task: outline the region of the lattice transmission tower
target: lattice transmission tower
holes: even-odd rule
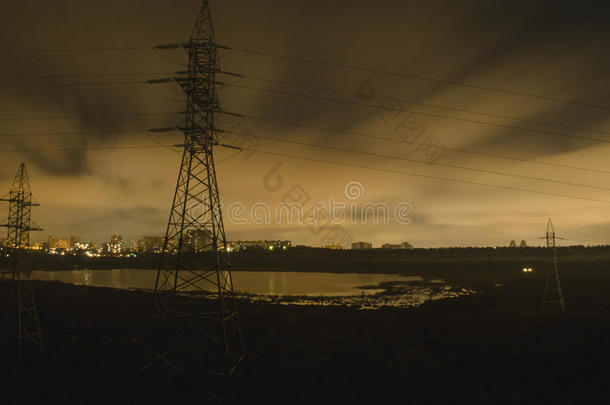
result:
[[[556,239],[561,239],[555,236],[556,234],[550,217],[547,224],[546,237],[546,247],[551,250],[552,258],[552,266],[547,267],[545,280],[545,284],[542,305],[543,310],[550,306],[557,306],[561,311],[565,311],[566,307],[565,301],[562,290],[559,275],[557,256]]]
[[[188,54],[188,71],[179,73],[174,78],[186,94],[186,113],[184,125],[179,127],[184,134],[182,159],[167,228],[162,256],[155,283],[155,305],[170,337],[166,353],[152,351],[173,369],[190,376],[209,374],[222,377],[234,374],[244,357],[243,341],[234,294],[213,154],[214,145],[218,145],[219,129],[215,127],[215,116],[221,112],[216,87],[216,74],[220,72],[218,45],[216,45],[208,1],[204,0],[188,42],[180,44]]]
[[[24,342],[31,342],[37,349],[44,350],[44,345],[38,315],[34,293],[30,276],[31,269],[28,252],[30,241],[30,231],[37,231],[41,230],[31,219],[31,208],[40,205],[32,201],[32,195],[29,183],[29,179],[24,163],[21,163],[9,194],[3,197],[0,201],[8,202],[9,206],[8,220],[0,225],[7,228],[7,239],[2,260],[1,278],[4,283],[8,283],[11,290],[16,291],[17,327],[17,351],[20,358],[22,355]],[[8,313],[10,319],[13,312],[9,307],[13,304],[9,303]]]

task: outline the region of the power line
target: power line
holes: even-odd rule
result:
[[[227,50],[275,58],[316,64],[380,74],[405,78],[434,82],[442,84],[514,95],[539,99],[550,101],[603,109],[610,110],[610,106],[601,104],[583,102],[564,98],[524,92],[502,88],[448,80],[440,79],[427,76],[391,71],[352,64],[327,61],[317,59],[294,56],[237,47],[221,47]],[[36,49],[10,49],[0,50],[0,54],[57,53],[90,52],[120,51],[131,50],[153,50],[164,49],[154,46],[132,46],[130,47],[102,47],[80,48],[58,48]]]
[[[343,130],[328,128],[312,125],[299,123],[243,114],[244,118],[283,125],[307,128],[327,132],[343,134],[351,136],[387,141],[404,145],[408,145],[423,146],[423,143],[412,142],[408,142],[399,139],[381,136],[358,133],[358,132]],[[446,150],[462,153],[485,156],[489,157],[531,163],[556,167],[579,170],[587,171],[605,174],[610,174],[610,171],[556,163],[518,157],[464,149],[443,146]]]
[[[511,160],[571,169],[595,172],[605,174],[610,174],[610,171],[542,161],[489,153],[449,147],[444,147],[445,149],[458,152]],[[244,115],[246,118],[273,123],[307,128],[319,130],[327,132],[332,132],[361,137],[382,140],[396,143],[405,144],[404,141],[392,138],[373,135],[362,134],[357,132],[333,129],[310,125],[272,119],[249,115]],[[0,133],[0,137],[18,137],[68,135],[90,134],[101,133],[128,133],[149,132],[148,128],[139,130],[101,130],[79,131],[67,131],[35,133]],[[24,118],[0,118],[0,121],[33,120],[70,119],[86,118],[151,115],[168,115],[179,114],[179,112],[174,113],[146,113],[91,115],[82,117],[78,116],[65,116]],[[414,142],[409,144],[420,146],[424,144]]]
[[[610,143],[610,140],[606,140],[598,138],[594,138],[577,135],[560,133],[551,131],[534,129],[512,125],[449,116],[433,113],[409,110],[401,108],[383,107],[384,109],[392,111],[398,111],[444,119],[471,123],[508,129],[513,129],[535,133],[539,133],[548,135],[565,137],[594,142],[606,143]],[[380,106],[364,103],[330,98],[270,89],[234,84],[225,84],[226,86],[231,87],[258,91],[286,95],[308,98],[324,101],[377,109]],[[151,82],[144,80],[136,81],[104,82],[78,83],[65,83],[35,84],[0,86],[0,89],[21,88],[67,87],[76,86],[95,86],[116,85],[139,84],[148,84]],[[558,125],[547,123],[537,122],[540,124],[551,126],[563,127],[569,129],[577,129],[590,132],[603,133],[610,134],[609,132],[598,130],[592,130],[581,128]],[[328,91],[341,92],[340,90],[327,89]],[[520,120],[512,118],[504,118],[507,119]],[[483,116],[488,114],[480,113]],[[347,92],[350,94],[358,94]]]
[[[366,138],[377,139],[396,143],[404,145],[424,146],[426,144],[420,143],[407,143],[404,141],[392,138],[373,135],[362,134],[350,131],[339,130],[298,123],[270,119],[248,115],[243,116],[247,118],[261,121],[307,128],[330,132],[338,133]],[[76,135],[96,134],[133,133],[149,133],[151,129],[135,129],[133,130],[98,130],[76,131],[43,132],[33,133],[0,133],[0,138],[5,137],[26,137],[49,136]],[[444,147],[445,149],[458,152],[511,160],[551,166],[579,170],[610,174],[610,171],[560,164],[529,159],[500,155],[484,152],[480,152],[448,147]]]
[[[75,151],[107,151],[120,150],[143,149],[154,149],[167,148],[175,145],[152,145],[138,146],[134,145],[132,146],[108,147],[82,147],[60,148],[46,148],[24,149],[0,150],[0,153],[20,153],[43,152],[52,152]]]
[[[566,194],[526,189],[516,187],[499,185],[496,184],[477,182],[440,176],[428,175],[416,173],[406,172],[395,170],[369,166],[339,162],[332,160],[328,160],[308,157],[299,155],[295,155],[278,152],[265,151],[257,149],[246,148],[241,149],[263,154],[297,159],[322,163],[376,171],[389,173],[407,176],[424,178],[458,183],[479,186],[530,193],[566,198],[610,204],[610,201]]]
[[[242,77],[265,82],[279,84],[324,91],[354,96],[358,96],[375,99],[384,100],[390,99],[398,102],[464,113],[533,124],[594,133],[610,135],[610,131],[586,128],[547,122],[538,120],[526,119],[459,108],[455,107],[426,103],[405,99],[393,98],[369,95],[364,95],[360,93],[314,85],[250,75],[242,75]],[[34,79],[57,78],[84,77],[113,77],[136,76],[170,75],[176,72],[131,72],[129,73],[88,73],[83,74],[77,73],[72,74],[40,75],[8,76],[0,77],[0,80],[19,79]],[[149,83],[148,81],[123,81],[119,82],[68,83],[28,84],[24,84],[5,86],[0,86],[0,88],[25,88],[48,87],[83,86],[110,85],[123,85]]]
[[[158,96],[169,101],[175,102],[183,104],[186,103],[186,99],[180,99],[168,96],[160,92],[153,89],[153,86],[145,86],[145,90],[146,89],[157,96]]]
[[[522,130],[535,133],[540,133],[557,136],[567,137],[589,141],[610,143],[610,141],[597,138],[593,138],[576,135],[558,133],[549,131],[483,121],[449,116],[433,113],[409,110],[400,108],[382,107],[387,110],[406,112],[438,118],[472,123],[503,128]],[[99,82],[24,84],[16,85],[0,86],[0,89],[23,88],[69,87],[80,86],[97,86],[118,85],[149,84],[152,82],[145,80],[129,80],[131,81]],[[552,126],[572,130],[577,130],[603,134],[610,134],[610,132],[599,130],[574,127],[531,120],[526,120],[510,117],[500,116],[493,114],[482,113],[448,107],[444,107],[436,106],[396,99],[396,101],[400,101],[411,104],[442,108],[479,115],[525,122],[529,122],[548,126]],[[226,86],[245,89],[310,98],[326,101],[360,106],[372,108],[380,108],[379,106],[345,100],[341,100],[303,94],[235,84],[225,84]],[[358,95],[360,94],[339,90],[292,83],[292,85],[351,95]],[[270,82],[282,82],[271,79],[264,79]],[[376,98],[383,99],[382,97],[374,97]],[[154,93],[163,97],[161,94]]]
[[[274,79],[257,76],[244,75],[242,77],[260,81],[304,88],[354,96],[362,97],[370,99],[378,99],[384,101],[390,100],[402,103],[434,108],[457,112],[489,117],[526,123],[553,127],[571,130],[582,131],[601,134],[610,135],[610,131],[599,130],[548,122],[530,119],[526,119],[502,115],[470,110],[454,107],[420,102],[411,100],[392,97],[386,97],[370,95],[365,95],[361,93],[348,91],[303,83]]]
[[[73,135],[100,134],[131,133],[146,133],[150,132],[150,129],[144,129],[140,130],[98,130],[76,131],[69,131],[49,132],[27,133],[0,133],[0,137],[27,137],[50,136]]]
[[[172,115],[183,114],[183,112],[151,112],[145,113],[122,113],[102,114],[88,115],[56,116],[32,117],[9,117],[1,118],[0,116],[0,121],[27,121],[50,120],[75,119],[94,118],[126,117],[145,116],[155,116]]]
[[[12,85],[0,86],[0,89],[32,88],[59,87],[87,86],[94,86],[117,85],[147,84],[149,82],[145,80],[134,80],[132,81],[127,81],[105,82],[89,82],[67,83],[54,83],[32,84],[26,84]]]
[[[512,129],[534,133],[546,134],[548,135],[565,137],[601,143],[610,143],[610,140],[601,139],[569,134],[537,129],[532,129],[513,125],[496,123],[472,119],[447,116],[433,113],[416,111],[401,108],[383,107],[389,111],[397,111],[451,120],[495,127],[506,129]],[[231,85],[227,84],[226,87],[231,87],[283,95],[307,98],[317,100],[376,109],[380,106],[360,102],[337,99],[279,90],[234,84]]]
[[[66,74],[44,75],[32,75],[10,76],[0,76],[0,80],[12,80],[35,79],[52,79],[59,78],[82,77],[111,77],[134,76],[144,76],[165,75],[169,75],[174,72],[129,72],[127,73],[80,73]]]
[[[152,50],[152,46],[134,46],[130,47],[103,47],[81,48],[53,48],[25,49],[8,49],[0,50],[0,54],[18,54],[41,53],[61,53],[84,52],[112,51],[135,50]]]
[[[183,153],[173,148],[177,145],[162,144],[151,137],[151,138],[157,145],[132,146],[114,147],[84,147],[62,148],[46,148],[10,150],[0,150],[0,153],[20,153],[43,152],[53,152],[76,151],[106,151],[148,149],[166,149],[180,154]],[[219,165],[238,156],[236,155],[230,156],[217,162],[216,165]],[[125,131],[129,133],[133,131]]]
[[[590,103],[562,98],[524,92],[495,87],[466,83],[448,80],[434,78],[425,76],[391,71],[343,63],[324,61],[310,58],[298,57],[274,53],[234,47],[228,47],[229,50],[275,58],[283,59],[329,66],[346,69],[350,69],[386,75],[432,82],[460,87],[514,95],[539,99],[550,101],[603,109],[610,110],[610,106],[600,104]]]
[[[172,58],[165,55],[161,52],[160,53],[160,49],[153,47],[152,49],[155,54],[166,61],[179,66],[186,67],[186,63],[177,61]]]
[[[548,192],[494,184],[478,182],[439,176],[420,174],[369,166],[354,164],[290,154],[240,147],[239,149],[263,154],[297,159],[342,166],[390,173],[408,176],[439,180],[471,185],[481,186],[494,188],[538,194],[603,203],[610,203],[610,201],[559,193]],[[0,153],[19,153],[42,152],[85,151],[108,151],[123,150],[146,149],[170,149],[175,145],[153,145],[137,146],[104,147],[83,147],[61,148],[48,148],[0,150]]]
[[[563,240],[574,241],[584,242],[593,243],[600,243],[607,246],[608,245],[610,245],[610,242],[606,241],[598,240],[594,240],[578,239],[562,238]]]
[[[609,141],[599,139],[566,134],[535,130],[528,128],[509,126],[481,121],[467,120],[454,117],[443,116],[422,112],[417,112],[401,109],[391,109],[387,109],[415,113],[413,114],[430,115],[441,118],[455,120],[471,122],[479,124],[486,125],[523,130],[530,132],[537,132],[551,135],[576,138],[591,141],[609,143]],[[609,174],[610,172],[602,170],[585,168],[576,166],[552,163],[483,152],[479,152],[462,149],[445,147],[446,149],[464,153],[483,155],[491,157],[521,161],[566,168]],[[143,83],[150,83],[147,81],[130,81],[126,82],[77,83],[63,84],[53,84],[10,86],[0,87],[1,88],[36,87],[67,86],[98,85],[113,85]],[[529,122],[534,122],[544,125],[563,127],[569,129],[577,129],[590,132],[609,133],[605,131],[565,126],[536,121],[524,120],[510,117],[496,116],[500,118]],[[268,89],[255,88],[247,86],[243,86],[231,85],[234,87],[273,92],[311,98],[320,98],[312,96],[293,93],[279,92]],[[368,107],[378,108],[372,105],[366,105],[362,103],[351,103],[341,100],[321,98],[322,100],[344,103],[355,104]],[[342,92],[344,91],[317,87],[315,88],[336,92],[358,95],[358,93]],[[394,142],[401,142],[394,139],[368,135],[372,138],[383,139]],[[453,109],[456,110],[476,114],[494,116],[496,115],[467,111],[468,110]],[[45,117],[40,119],[61,119],[69,117]],[[28,119],[13,119],[7,118],[0,121],[23,120]],[[361,134],[351,133],[352,135],[361,136],[368,136]],[[426,105],[421,103],[414,103],[406,101],[404,102],[415,104]],[[178,101],[183,102],[183,100],[170,99],[173,101]],[[264,79],[273,82],[278,82],[271,79]],[[346,131],[334,131],[337,132],[350,133]],[[155,92],[154,93],[163,97],[167,97]],[[310,127],[312,126],[300,125],[304,127]],[[327,131],[329,129],[317,128]],[[288,125],[296,125],[293,122]],[[445,107],[434,106],[438,108],[443,108]],[[290,83],[294,85],[300,85],[295,83]],[[155,113],[150,113],[149,115],[155,115]],[[12,136],[10,135],[0,135],[1,136]]]
[[[405,141],[387,137],[357,133],[357,132],[334,129],[273,119],[249,115],[244,115],[246,118],[260,121],[306,128],[366,138],[375,139],[406,145],[422,146],[425,144],[416,142],[410,143],[406,143]],[[485,152],[481,152],[449,147],[443,147],[447,150],[470,154],[486,156],[496,158],[537,164],[570,169],[594,172],[605,174],[610,174],[610,171],[562,164],[535,160],[511,156],[501,155]],[[0,133],[0,138],[5,137],[27,137],[50,136],[76,135],[97,134],[144,133],[150,132],[150,129],[134,129],[132,130],[98,130],[76,131],[43,132],[29,133]]]
[[[101,86],[114,85],[153,84],[147,80],[129,80],[131,81],[103,82],[97,82],[55,83],[22,84],[1,86],[0,89],[36,88],[59,87]],[[161,72],[159,73],[152,73],[108,74],[85,74],[81,75],[77,74],[65,75],[39,76],[23,76],[20,78],[40,78],[79,77],[109,77],[132,76],[137,76],[167,74],[169,72]],[[166,96],[151,89],[149,86],[144,87],[156,95],[171,101],[176,101],[183,102],[186,100],[180,100]],[[0,80],[20,77],[15,76],[13,77],[0,77]]]
[[[375,153],[324,145],[287,140],[241,132],[225,131],[225,132],[243,136],[253,137],[277,142],[337,151],[357,154],[379,158],[404,161],[417,163],[430,164],[428,161]],[[605,191],[610,191],[610,188],[579,183],[574,183],[565,181],[529,176],[513,174],[491,170],[442,163],[436,162],[436,166],[446,167],[454,169],[464,170],[488,174],[532,180],[579,187],[587,188]]]

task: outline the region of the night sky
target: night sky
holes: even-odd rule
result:
[[[218,45],[403,73],[399,76],[266,56],[237,50],[221,51],[223,69],[246,77],[219,76],[217,80],[238,85],[218,87],[223,109],[259,119],[221,120],[218,127],[302,144],[221,133],[221,142],[259,151],[215,150],[221,197],[226,207],[238,201],[248,208],[259,201],[274,208],[296,184],[309,195],[308,205],[315,201],[378,202],[393,208],[404,202],[413,205],[410,224],[347,223],[342,227],[351,239],[380,243],[409,241],[417,247],[505,245],[512,239],[540,245],[548,216],[552,217],[558,234],[574,244],[609,240],[610,174],[607,158],[610,147],[610,35],[606,2],[510,1],[384,1],[224,0],[211,3]],[[181,143],[181,133],[116,132],[179,125],[181,114],[96,117],[91,116],[139,113],[178,113],[184,110],[184,95],[176,85],[135,83],[90,86],[22,87],[31,84],[120,82],[162,78],[186,68],[184,50],[127,50],[1,54],[0,75],[0,188],[7,193],[20,161],[27,164],[35,199],[41,204],[32,217],[45,231],[34,234],[33,240],[45,240],[50,233],[67,239],[72,235],[99,242],[119,233],[127,240],[164,233],[181,155],[175,151],[157,146]],[[0,50],[121,47],[144,47],[187,40],[201,0],[145,1],[8,0],[3,3],[0,30]],[[303,224],[240,224],[225,220],[228,239],[290,239],[296,244],[323,245],[321,235]],[[400,123],[418,122],[420,141],[432,137],[449,150],[433,163],[418,145],[401,141]],[[361,183],[365,191],[359,199],[349,201],[344,192],[348,182]],[[268,152],[347,164],[339,165],[274,155]],[[116,76],[47,77],[58,75],[93,75],[118,73],[139,75]],[[259,80],[254,77],[313,86],[308,88]],[[405,111],[382,110],[396,101]],[[303,124],[310,127],[278,124],[260,119]],[[265,92],[244,87],[268,88],[285,94]],[[359,150],[376,156],[345,152],[337,149]],[[341,99],[348,103],[332,103],[321,98]],[[337,89],[345,93],[334,93],[312,87]],[[147,148],[94,150],[134,146]],[[62,119],[33,120],[37,117],[58,117]],[[311,99],[285,93],[309,94]],[[535,180],[532,176],[565,183]],[[452,85],[452,81],[475,86]]]

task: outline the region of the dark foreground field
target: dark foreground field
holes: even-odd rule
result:
[[[461,272],[430,272],[430,278],[440,275],[478,290],[481,294],[427,304],[417,309],[384,309],[376,311],[361,311],[349,308],[307,307],[241,303],[240,308],[249,357],[245,376],[236,383],[230,394],[232,403],[296,404],[407,403],[482,403],[501,404],[524,403],[607,403],[610,356],[610,273],[602,270],[582,270],[572,265],[561,270],[569,310],[563,314],[540,314],[542,275],[540,270],[528,275],[516,271],[468,270]],[[35,286],[47,351],[38,357],[29,356],[19,364],[3,351],[0,381],[0,400],[15,404],[38,403],[103,404],[172,403],[181,404],[210,403],[205,394],[181,385],[180,378],[164,378],[165,373],[139,371],[148,359],[145,348],[155,329],[150,294],[37,282]]]

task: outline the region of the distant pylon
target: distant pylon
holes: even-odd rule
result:
[[[215,115],[221,112],[216,87],[216,73],[221,72],[208,1],[204,0],[189,41],[181,45],[188,54],[188,71],[174,78],[186,94],[186,114],[184,126],[179,128],[185,133],[182,160],[168,223],[164,245],[155,285],[155,305],[167,328],[170,343],[164,353],[153,350],[154,354],[173,369],[194,380],[204,374],[224,377],[235,373],[244,357],[243,341],[235,302],[213,154],[213,147],[218,144],[218,130],[215,126]],[[209,392],[214,389],[196,383]]]
[[[29,231],[42,230],[31,221],[31,207],[40,205],[32,201],[32,196],[25,164],[21,164],[9,194],[0,200],[9,203],[9,214],[6,222],[0,225],[8,229],[5,254],[2,261],[1,277],[4,282],[12,283],[16,286],[17,294],[17,351],[20,358],[22,354],[24,341],[29,341],[40,350],[44,350],[44,345],[39,322],[35,298],[30,277],[31,270],[28,259],[28,249],[30,241]]]
[[[548,306],[557,305],[561,311],[565,311],[566,306],[561,286],[559,275],[557,259],[556,239],[557,239],[551,219],[550,217],[547,224],[546,237],[546,244],[548,249],[552,249],[552,268],[549,266],[546,271],[545,285],[542,306],[543,311]]]

